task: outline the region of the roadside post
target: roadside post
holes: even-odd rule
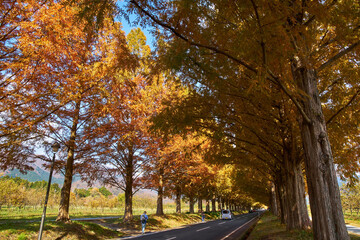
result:
[[[50,172],[49,179],[47,187],[47,190],[45,198],[44,207],[39,231],[38,240],[41,240],[44,224],[46,213],[47,204],[50,190],[52,177],[54,166],[55,158],[56,154],[60,148],[60,144],[57,142],[56,142],[50,147],[52,147],[53,153],[53,158],[52,160]]]

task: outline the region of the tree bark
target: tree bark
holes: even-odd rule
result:
[[[178,186],[176,186],[176,213],[181,213],[181,188],[178,184]]]
[[[285,221],[286,221],[287,230],[298,229],[306,229],[310,227],[310,221],[307,210],[305,198],[305,190],[303,176],[302,172],[301,161],[293,156],[289,155],[295,153],[291,152],[283,151],[285,152],[284,160],[285,174],[285,180],[284,189],[285,193],[284,198],[284,209],[286,217]]]
[[[305,113],[310,120],[308,123],[302,114],[301,119],[299,123],[302,137],[305,156],[305,164],[309,195],[313,224],[314,239],[327,240],[348,240],[349,238],[344,220],[340,198],[340,193],[337,181],[333,158],[327,132],[326,125],[317,88],[317,81],[315,71],[299,64],[296,60],[292,60],[292,71],[293,77],[297,85],[305,94],[302,101],[303,108]]]
[[[273,185],[275,186],[275,193],[277,208],[277,212],[276,217],[277,215],[280,219],[281,215],[281,206],[280,206],[281,204],[279,196],[278,191],[279,186],[277,184]]]
[[[203,207],[202,200],[199,196],[198,201],[198,212],[202,212],[203,211]]]
[[[281,174],[280,170],[276,176],[276,191],[278,206],[280,220],[282,224],[285,224],[286,218],[287,218],[286,213],[284,209],[284,199],[283,186],[282,172]]]
[[[206,212],[210,212],[210,201],[208,200],[206,200]]]
[[[64,182],[63,186],[61,190],[61,197],[58,215],[56,221],[69,222],[70,220],[69,214],[70,196],[73,174],[74,155],[75,149],[75,142],[77,134],[77,128],[79,120],[81,102],[80,100],[76,102],[74,115],[72,128],[71,129],[71,133],[69,141],[68,150],[67,161],[65,169],[65,175]]]
[[[126,175],[125,178],[125,205],[125,209],[124,216],[123,218],[124,222],[128,222],[132,220],[133,218],[133,207],[132,209],[133,203],[133,177],[134,171],[132,150],[130,148],[129,151],[129,157],[127,160],[127,164],[125,168]]]
[[[194,203],[195,205],[194,201],[194,197],[193,196],[189,196],[189,211],[190,213],[194,213]]]
[[[211,201],[212,208],[212,212],[216,212],[216,200],[214,195]]]
[[[164,171],[163,167],[160,167],[159,172],[158,194],[157,201],[157,208],[156,215],[161,216],[159,215],[164,215],[163,208],[163,185],[164,185],[163,181],[163,177]]]
[[[271,207],[271,211],[274,215],[279,216],[278,213],[278,205],[276,195],[275,189],[275,185],[272,181],[271,186],[270,199],[271,205],[270,203]]]

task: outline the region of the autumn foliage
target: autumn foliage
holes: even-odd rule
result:
[[[191,213],[196,200],[200,210],[204,199],[215,211],[215,200],[220,208],[249,209],[255,202],[269,205],[290,231],[295,228],[306,229],[312,225],[316,239],[348,239],[343,216],[336,173],[350,181],[350,185],[358,181],[358,145],[359,45],[359,4],[351,1],[236,1],[155,1],[131,0],[121,7],[113,1],[20,1],[12,0],[1,3],[0,44],[0,169],[18,168],[23,171],[31,169],[30,164],[41,141],[58,141],[63,145],[55,170],[65,172],[65,180],[62,191],[59,220],[69,221],[69,206],[72,177],[77,173],[90,184],[97,180],[125,191],[125,220],[132,219],[132,197],[139,189],[146,188],[158,191],[158,215],[163,214],[163,197],[174,198],[177,204],[177,211],[181,212],[181,197],[189,201]],[[126,37],[119,22],[113,21],[120,14],[136,14],[141,23],[149,27],[157,40],[156,49],[150,49],[140,29],[133,29]],[[305,198],[306,192],[309,196],[313,220],[310,224]]]

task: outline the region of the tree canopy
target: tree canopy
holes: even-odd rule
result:
[[[0,167],[4,169],[16,167],[24,171],[30,169],[28,157],[36,150],[33,144],[41,140],[57,139],[68,148],[62,152],[62,164],[58,164],[58,170],[66,170],[66,184],[62,202],[68,202],[74,169],[90,182],[102,179],[125,190],[125,201],[130,205],[132,193],[141,187],[155,188],[158,193],[158,213],[162,214],[162,199],[164,194],[178,199],[182,194],[193,205],[195,199],[219,200],[226,204],[248,206],[256,202],[278,205],[278,213],[289,229],[308,227],[310,223],[304,196],[306,190],[309,195],[314,235],[318,239],[348,239],[343,216],[336,173],[354,185],[358,179],[358,125],[360,30],[360,4],[352,1],[266,1],[262,0],[236,1],[192,1],[130,0],[121,6],[112,0],[96,1],[52,1],[36,2],[28,0],[23,3],[12,1],[2,4],[0,9],[5,23],[0,25],[1,82],[0,123],[0,150],[2,154]],[[133,29],[126,38],[116,17],[131,15],[143,26],[152,27],[152,32],[157,41],[156,49],[150,49],[140,29]]]

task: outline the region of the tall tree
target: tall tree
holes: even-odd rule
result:
[[[4,170],[16,168],[23,172],[33,169],[30,164],[33,160],[36,143],[40,140],[39,137],[31,133],[29,129],[19,132],[13,131],[22,128],[26,121],[19,122],[19,119],[26,120],[29,116],[27,111],[23,106],[27,103],[24,96],[29,95],[27,85],[31,82],[30,77],[26,78],[19,78],[15,77],[22,69],[18,69],[14,71],[10,67],[20,61],[24,56],[19,49],[18,41],[21,36],[25,34],[21,26],[25,23],[30,21],[32,17],[47,1],[36,1],[28,0],[24,1],[10,0],[0,2],[0,116],[1,120],[0,127],[0,168]]]
[[[121,189],[125,192],[125,207],[124,220],[128,221],[133,218],[132,209],[133,195],[145,185],[142,185],[142,173],[144,168],[148,161],[147,153],[147,149],[152,147],[155,144],[148,131],[148,125],[147,120],[153,113],[153,107],[150,103],[156,105],[156,101],[147,97],[158,97],[159,92],[154,91],[154,85],[148,84],[146,79],[140,76],[137,76],[129,81],[128,84],[120,82],[113,87],[112,92],[113,97],[108,106],[109,114],[106,124],[102,123],[102,131],[96,134],[101,135],[102,141],[98,143],[98,158],[94,163],[94,167],[95,174],[91,173],[91,178],[97,177],[105,183]]]
[[[301,120],[299,126],[301,130],[305,156],[305,163],[313,221],[314,236],[318,239],[349,239],[343,218],[333,159],[325,121],[317,88],[319,82],[323,81],[321,73],[347,54],[354,53],[352,60],[357,59],[355,50],[360,44],[358,38],[359,34],[358,11],[355,4],[347,2],[328,2],[290,1],[269,3],[265,1],[250,1],[238,3],[210,1],[206,2],[170,1],[141,1],[131,0],[130,7],[144,16],[156,25],[161,25],[166,30],[164,36],[176,38],[168,52],[169,56],[174,55],[185,57],[189,57],[189,49],[194,49],[196,56],[219,58],[232,63],[241,76],[252,81],[253,86],[262,85],[266,82],[271,82],[279,86],[282,90],[292,101],[296,107]],[[206,85],[210,80],[205,77],[202,83]],[[179,51],[180,47],[187,50]]]
[[[60,141],[67,147],[67,153],[65,167],[65,181],[62,189],[58,220],[63,221],[69,221],[69,206],[71,185],[76,161],[80,165],[90,159],[92,150],[89,137],[95,137],[91,134],[94,130],[94,119],[103,115],[105,110],[100,103],[106,98],[106,83],[110,81],[115,70],[121,68],[129,68],[133,61],[129,51],[126,46],[126,40],[119,24],[114,24],[108,19],[104,22],[104,27],[95,38],[84,32],[84,24],[75,24],[75,8],[64,6],[57,2],[40,7],[30,20],[20,25],[23,34],[18,40],[18,47],[23,57],[9,66],[12,72],[17,74],[13,77],[20,82],[26,82],[19,93],[23,99],[14,110],[12,114],[18,125],[24,124],[31,133]],[[81,173],[85,169],[79,167],[76,171]]]
[[[108,110],[108,114],[100,124],[99,131],[94,134],[100,135],[103,140],[98,143],[99,148],[98,153],[99,157],[94,167],[97,174],[91,174],[92,177],[97,176],[106,183],[122,189],[125,193],[125,207],[124,220],[128,221],[133,218],[132,209],[132,202],[133,196],[139,189],[148,187],[148,181],[144,172],[148,167],[150,159],[153,159],[154,164],[159,166],[158,155],[157,151],[162,140],[161,138],[150,132],[150,124],[149,119],[163,108],[162,101],[169,101],[176,96],[180,99],[184,91],[173,82],[166,78],[166,74],[153,70],[154,64],[151,58],[150,49],[146,44],[146,38],[140,29],[133,29],[127,37],[129,49],[137,58],[138,64],[134,70],[117,76],[110,89],[110,99],[105,105]]]

